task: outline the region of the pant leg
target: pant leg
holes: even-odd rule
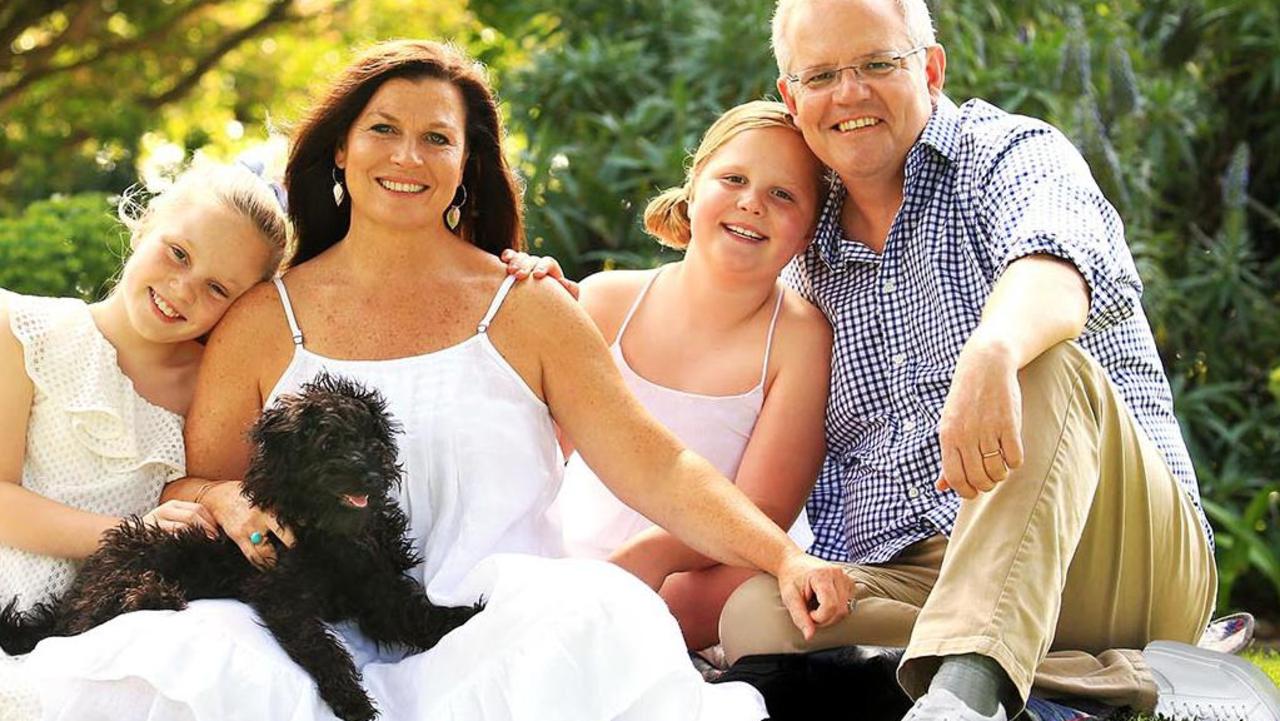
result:
[[[909,694],[921,695],[944,655],[979,653],[999,661],[1024,700],[1039,678],[1057,694],[1089,696],[1112,702],[1149,707],[1154,704],[1154,682],[1137,652],[1103,653],[1112,649],[1139,649],[1155,637],[1194,642],[1210,616],[1216,583],[1212,556],[1189,500],[1096,362],[1073,343],[1053,347],[1021,371],[1024,464],[994,491],[963,502],[936,586],[921,611],[898,677]],[[1080,653],[1050,656],[1056,650],[1082,651],[1092,659],[1084,662]]]
[[[797,652],[857,644],[901,647],[906,645],[918,613],[937,578],[947,544],[945,537],[935,536],[907,548],[886,565],[845,566],[845,571],[859,586],[855,610],[838,624],[818,630],[810,641],[805,641],[782,604],[776,578],[762,574],[750,579],[737,589],[726,603],[720,619],[720,636],[729,664],[747,655]]]

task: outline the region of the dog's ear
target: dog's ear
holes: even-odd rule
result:
[[[403,432],[401,424],[393,418],[388,409],[385,397],[377,390],[366,386],[352,379],[322,372],[302,388],[303,393],[314,392],[333,394],[347,398],[363,406],[365,412],[361,432],[371,448],[375,447],[379,449],[377,461],[381,472],[391,486],[401,484],[403,470],[398,461],[398,449],[395,436]]]
[[[249,435],[253,450],[249,467],[243,484],[242,493],[253,505],[265,508],[277,509],[286,504],[282,496],[288,492],[284,487],[295,472],[295,465],[302,460],[296,450],[301,432],[301,399],[296,396],[282,396],[275,405],[265,410],[251,429]]]

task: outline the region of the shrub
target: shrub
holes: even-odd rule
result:
[[[106,293],[127,249],[128,233],[112,214],[112,198],[105,193],[86,193],[34,202],[13,218],[0,218],[0,288],[33,295],[79,297],[88,301],[96,300]]]

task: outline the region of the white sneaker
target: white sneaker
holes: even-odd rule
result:
[[[1004,709],[999,703],[996,713],[992,716],[985,716],[974,710],[949,691],[941,688],[929,692],[920,697],[902,721],[1008,721]]]
[[[1158,641],[1148,645],[1142,653],[1153,673],[1158,689],[1156,716],[1202,721],[1280,721],[1280,691],[1267,675],[1244,659],[1176,642]]]

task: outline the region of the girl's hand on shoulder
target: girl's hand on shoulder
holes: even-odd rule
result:
[[[260,569],[267,569],[276,562],[276,548],[267,536],[272,535],[287,547],[292,547],[295,542],[294,534],[279,522],[275,515],[254,506],[241,493],[242,484],[238,481],[215,481],[199,495],[201,504],[209,510],[224,533],[235,542],[250,563]]]
[[[197,503],[177,500],[171,500],[163,503],[141,517],[143,522],[169,532],[174,532],[190,527],[202,529],[211,539],[217,536],[217,523],[212,514],[203,506]]]
[[[522,252],[507,249],[502,252],[500,259],[507,264],[507,274],[516,276],[519,281],[531,277],[535,279],[550,277],[559,282],[561,286],[565,288],[575,300],[579,298],[579,284],[565,277],[563,270],[555,258],[548,256],[535,256]]]

